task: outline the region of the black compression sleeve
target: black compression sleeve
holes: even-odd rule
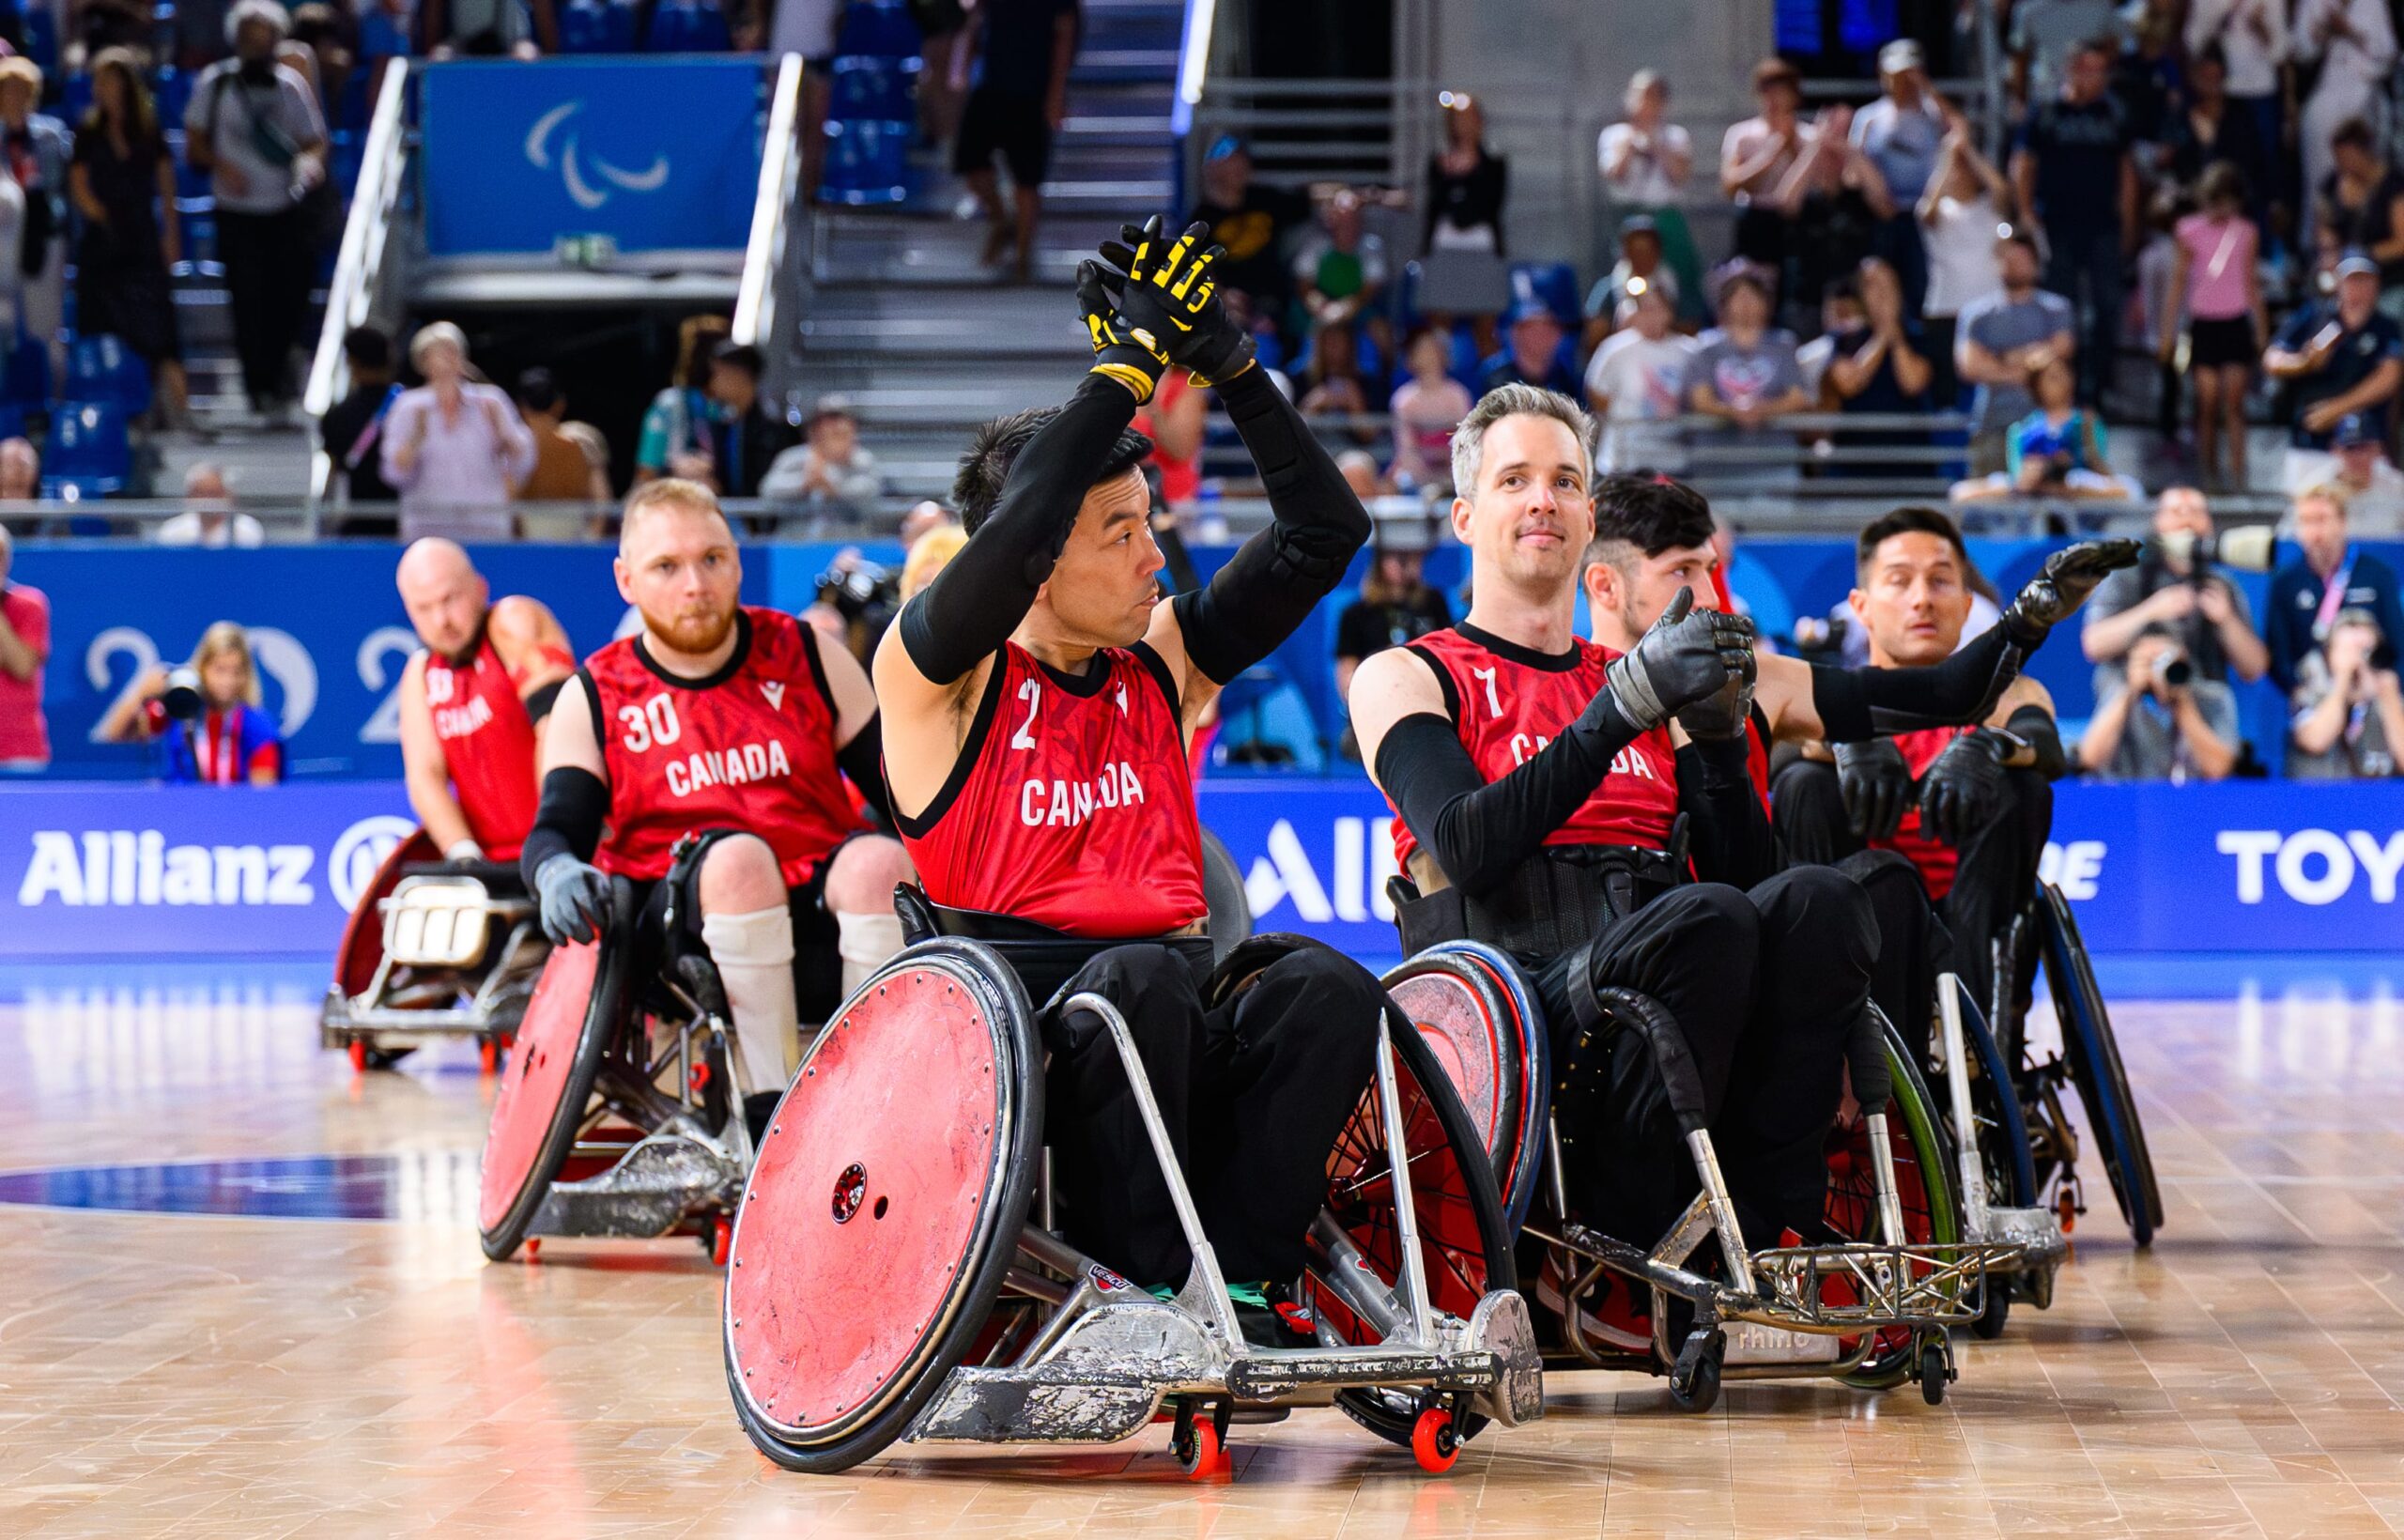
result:
[[[1368,515],[1304,420],[1257,366],[1219,386],[1219,394],[1259,470],[1272,516],[1272,525],[1245,543],[1204,588],[1176,597],[1175,611],[1188,657],[1206,677],[1224,685],[1273,651],[1298,628],[1319,600],[1333,592],[1372,531]]]
[[[1943,662],[1927,668],[1867,668],[1848,670],[1812,665],[1813,703],[1827,743],[1855,742],[1924,728],[1970,724],[1984,719],[2018,671],[2026,655],[1998,624],[1967,642]]]
[[[882,824],[889,826],[892,822],[891,796],[883,773],[881,737],[881,714],[873,714],[854,737],[838,750],[837,762],[869,803]]]
[[[2059,779],[2069,772],[2068,759],[2056,718],[2041,705],[2031,702],[2016,709],[2007,722],[2007,730],[2027,742],[2034,751],[2035,759],[2030,767],[2048,780]]]
[[[609,792],[598,777],[579,767],[562,767],[551,770],[544,778],[535,824],[521,847],[520,870],[529,891],[535,887],[537,871],[552,856],[566,853],[580,861],[592,861],[609,806]]]
[[[1676,762],[1680,806],[1689,816],[1689,847],[1698,879],[1748,889],[1776,873],[1779,864],[1774,836],[1764,805],[1750,777],[1747,736],[1727,740],[1695,740],[1677,751]]]
[[[1102,375],[1088,375],[1068,404],[1025,444],[1013,462],[995,506],[970,540],[901,614],[902,638],[912,661],[925,678],[938,685],[953,684],[999,649],[1025,616],[1056,560],[1086,495],[1094,486],[1114,445],[1132,421],[1136,402],[1123,386]]]
[[[1635,735],[1617,738],[1576,730],[1565,732],[1536,755],[1494,783],[1487,783],[1448,719],[1431,713],[1414,713],[1389,728],[1376,754],[1377,778],[1420,844],[1429,852],[1452,885],[1473,897],[1497,886],[1595,793],[1617,750]]]
[[[539,686],[526,696],[524,704],[530,722],[540,723],[551,713],[558,695],[568,680],[562,678]]]

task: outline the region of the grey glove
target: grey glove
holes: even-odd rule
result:
[[[2141,548],[2138,542],[2127,538],[2076,543],[2050,555],[2038,574],[2019,592],[2001,618],[2006,635],[2026,649],[2032,649],[2042,643],[2051,627],[2071,616],[2110,572],[2137,564]]]
[[[542,929],[553,945],[595,941],[607,926],[613,905],[610,880],[594,867],[565,854],[550,856],[536,872],[535,885]]]
[[[1710,611],[1724,651],[1731,642],[1742,646],[1742,659],[1726,683],[1717,692],[1678,711],[1674,719],[1696,741],[1724,741],[1744,737],[1749,721],[1757,673],[1754,625],[1749,617]]]
[[[1693,608],[1692,589],[1682,588],[1632,650],[1608,666],[1607,687],[1621,716],[1639,732],[1659,726],[1683,708],[1717,694],[1738,673],[1749,674],[1753,667],[1749,621]]]
[[[1857,743],[1840,743],[1833,746],[1841,790],[1853,834],[1872,840],[1891,839],[1913,794],[1912,777],[1899,748],[1890,738],[1877,738]]]

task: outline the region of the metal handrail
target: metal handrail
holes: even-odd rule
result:
[[[766,349],[776,336],[776,277],[784,261],[789,242],[789,219],[799,165],[796,128],[804,64],[799,54],[786,54],[780,62],[772,95],[751,221],[732,328],[733,341]]]
[[[312,418],[320,416],[348,390],[347,367],[341,345],[346,332],[368,319],[388,239],[392,215],[404,185],[405,102],[409,66],[406,58],[390,59],[372,115],[361,167],[325,306],[324,318],[304,393],[303,408]],[[322,491],[324,466],[316,485]]]

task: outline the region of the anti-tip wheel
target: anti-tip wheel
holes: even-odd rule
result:
[[[1973,1327],[1976,1335],[1981,1340],[1993,1341],[2000,1337],[2007,1326],[2011,1296],[2011,1283],[2007,1276],[1989,1275],[1984,1282],[1984,1306]]]
[[[1700,1415],[1713,1409],[1721,1386],[1726,1343],[1725,1333],[1717,1328],[1690,1332],[1681,1348],[1669,1377],[1669,1388],[1674,1401],[1684,1410]]]
[[[1186,1478],[1196,1482],[1213,1479],[1226,1472],[1231,1468],[1231,1460],[1222,1442],[1217,1429],[1210,1422],[1196,1419],[1188,1430],[1172,1440],[1172,1449]]]
[[[1415,1458],[1422,1470],[1431,1474],[1442,1474],[1450,1471],[1458,1457],[1460,1443],[1452,1414],[1443,1408],[1432,1408],[1423,1412],[1413,1424],[1410,1444]]]
[[[1918,1378],[1924,1401],[1931,1407],[1940,1406],[1944,1400],[1950,1373],[1949,1354],[1943,1339],[1932,1337],[1921,1344],[1918,1358]]]

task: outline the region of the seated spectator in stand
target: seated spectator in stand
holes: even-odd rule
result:
[[[709,424],[712,473],[707,481],[723,498],[757,498],[762,478],[778,456],[794,445],[797,436],[781,409],[762,399],[759,387],[765,362],[758,347],[731,342],[719,344],[712,352],[707,391],[716,408]]]
[[[1584,379],[1586,398],[1604,424],[1598,469],[1607,471],[1628,471],[1641,467],[1673,475],[1684,472],[1687,458],[1676,421],[1681,415],[1696,342],[1673,331],[1672,307],[1665,291],[1650,288],[1621,302],[1618,328],[1595,352]]]
[[[1632,75],[1624,97],[1625,119],[1605,128],[1598,142],[1598,162],[1610,208],[1624,215],[1623,231],[1628,221],[1647,218],[1657,231],[1676,284],[1672,298],[1684,301],[1696,318],[1701,316],[1703,269],[1682,205],[1693,165],[1693,141],[1686,129],[1669,120],[1670,87],[1660,71],[1643,69]]]
[[[154,742],[161,750],[161,777],[171,784],[272,786],[283,779],[283,749],[275,722],[260,708],[261,693],[249,639],[239,624],[223,620],[208,627],[189,665],[172,673],[165,665],[154,665],[102,719],[94,735],[100,742]]]
[[[1970,303],[2003,286],[1996,242],[2011,195],[2001,174],[1978,147],[1973,131],[1960,113],[1942,103],[1947,128],[1937,163],[1916,208],[1928,261],[1928,285],[1921,312],[1927,355],[1934,369],[1933,393],[1938,410],[1952,410],[1959,405],[1962,383],[1955,365],[1958,319]]]
[[[2337,613],[2321,646],[2304,656],[2291,700],[2286,773],[2292,779],[2365,779],[2396,778],[2399,754],[2404,754],[2404,692],[2400,692],[2394,648],[2387,646],[2377,618],[2367,609],[2349,608]]]
[[[2335,265],[2336,293],[2333,301],[2299,309],[2264,353],[2263,367],[2273,379],[2290,382],[2296,414],[2289,441],[2293,450],[2327,450],[2338,424],[2350,414],[2371,414],[2376,422],[2389,409],[2404,381],[2404,330],[2378,310],[2380,270],[2375,262],[2361,254],[2349,254]]]
[[[1383,239],[1366,229],[1362,196],[1348,188],[1336,191],[1319,210],[1319,224],[1303,239],[1293,261],[1293,278],[1306,321],[1313,327],[1382,324],[1376,309],[1391,273]]]
[[[84,335],[115,335],[151,369],[159,398],[156,408],[162,422],[179,424],[187,409],[187,385],[180,359],[180,337],[170,276],[181,254],[174,162],[134,54],[121,49],[101,53],[93,64],[93,102],[76,132],[67,185],[83,224],[75,254],[77,329]]]
[[[1302,195],[1253,181],[1250,151],[1240,138],[1226,134],[1211,144],[1201,171],[1202,197],[1188,211],[1185,222],[1210,225],[1210,240],[1225,248],[1225,254],[1213,270],[1223,297],[1231,291],[1246,296],[1250,315],[1281,326],[1290,294],[1290,272],[1286,256],[1294,236],[1309,218],[1308,202]]]
[[[2396,319],[2404,304],[2404,174],[2386,163],[2371,121],[2351,116],[2339,125],[2331,143],[2331,170],[2317,183],[2317,215],[2319,226],[2340,250],[2362,253],[2379,266],[2381,312]]]
[[[2183,298],[2189,338],[2187,367],[2196,386],[2195,427],[2197,462],[2207,480],[2218,474],[2217,446],[2225,441],[2228,459],[2227,485],[2242,487],[2247,482],[2245,397],[2254,365],[2268,341],[2268,312],[2258,271],[2258,230],[2246,215],[2247,191],[2237,170],[2224,163],[2211,166],[2197,189],[2201,210],[2179,220],[2175,228],[2176,254],[2159,327],[2159,354],[2166,365],[2175,359],[2180,330],[2179,305]]]
[[[712,429],[717,408],[708,393],[716,349],[729,340],[732,323],[722,316],[705,314],[689,316],[680,325],[677,361],[670,384],[656,393],[645,412],[636,453],[634,480],[638,485],[669,476],[707,482],[713,473]]]
[[[387,514],[363,515],[356,511],[363,505],[393,504],[398,495],[381,474],[380,438],[391,408],[403,391],[394,379],[390,338],[373,327],[360,326],[346,333],[342,345],[351,379],[348,393],[326,411],[320,425],[322,446],[335,467],[335,481],[351,511],[338,520],[335,532],[346,535],[391,538],[398,531],[395,519]]]
[[[1425,329],[1409,338],[1402,355],[1410,375],[1390,399],[1395,452],[1389,471],[1404,489],[1426,487],[1448,491],[1451,485],[1450,440],[1453,432],[1473,405],[1467,390],[1449,376],[1450,347],[1441,333]]]
[[[9,581],[14,544],[5,526],[0,526],[0,771],[39,771],[49,765],[50,752],[42,706],[43,670],[51,650],[51,615],[49,602],[40,590]]]
[[[1855,415],[1926,413],[1930,408],[1931,364],[1907,316],[1903,288],[1894,268],[1879,257],[1864,260],[1857,280],[1862,321],[1837,335],[1823,386],[1823,399],[1833,398],[1840,413]],[[1927,442],[1926,434],[1909,429],[1887,428],[1844,432],[1838,439],[1840,459],[1845,451],[1863,448],[1907,447]],[[1863,462],[1855,472],[1873,477],[1907,469]]]
[[[2270,677],[2291,698],[2299,685],[2302,661],[2326,639],[2339,613],[2350,608],[2368,610],[2383,639],[2379,666],[2394,667],[2394,639],[2404,636],[2404,606],[2399,606],[2397,576],[2379,556],[2358,549],[2353,542],[2343,494],[2324,485],[2295,498],[2290,515],[2300,559],[2273,574],[2264,619]]]
[[[1698,458],[1708,459],[1712,447],[1775,434],[1779,416],[1810,410],[1813,400],[1805,387],[1792,334],[1770,327],[1772,305],[1768,285],[1751,270],[1740,267],[1722,281],[1718,300],[1721,326],[1702,335],[1687,366],[1686,403],[1690,411],[1721,421],[1727,426],[1696,434],[1692,443]],[[1767,485],[1784,485],[1795,477],[1793,465],[1774,465],[1750,469],[1732,468],[1731,476]]]
[[[1353,675],[1363,658],[1392,647],[1400,646],[1453,624],[1452,609],[1444,595],[1423,580],[1425,555],[1432,533],[1425,520],[1417,518],[1379,518],[1377,523],[1370,565],[1354,602],[1345,607],[1338,615],[1334,665],[1338,696],[1348,700]]]
[[[409,362],[427,383],[403,393],[393,404],[379,444],[383,475],[399,492],[399,534],[407,542],[435,534],[462,541],[509,539],[513,533],[512,491],[533,468],[534,441],[507,395],[496,387],[469,378],[466,337],[455,324],[439,320],[420,329],[409,342]]]
[[[1479,371],[1477,393],[1481,396],[1503,384],[1530,383],[1574,397],[1579,388],[1578,377],[1563,346],[1565,334],[1561,322],[1542,300],[1532,298],[1521,300],[1505,314],[1506,342],[1503,349],[1483,362]]]
[[[1623,222],[1620,230],[1621,257],[1610,272],[1592,285],[1585,300],[1586,324],[1580,345],[1591,354],[1610,332],[1622,302],[1651,289],[1660,289],[1675,316],[1681,297],[1679,276],[1667,265],[1661,237],[1652,215],[1632,215]]]
[[[1834,280],[1821,292],[1820,334],[1802,344],[1795,352],[1805,389],[1821,409],[1835,410],[1835,402],[1823,388],[1828,366],[1836,352],[1840,337],[1860,331],[1867,323],[1858,286],[1850,275]]]
[[[2067,299],[2037,288],[2039,259],[2034,237],[2017,229],[2000,237],[1995,246],[2001,288],[1969,301],[1960,313],[1955,344],[1955,366],[1960,381],[1973,387],[1970,469],[1975,478],[2001,470],[2008,457],[2010,430],[2035,407],[2026,383],[2032,370],[2056,358],[2069,359],[2075,350],[2074,314]]]
[[[1380,500],[1395,495],[1396,487],[1379,468],[1376,456],[1367,451],[1355,449],[1343,452],[1335,457],[1337,470],[1354,495],[1366,505],[1373,506]]]
[[[2097,708],[2077,748],[2078,763],[2088,775],[2106,781],[2220,780],[2235,770],[2243,750],[2236,701],[2228,685],[2199,674],[2167,624],[2156,622],[2142,628],[2108,688],[2099,692]]]
[[[805,426],[805,441],[780,454],[762,482],[759,496],[771,502],[840,506],[863,513],[871,508],[883,488],[873,454],[860,443],[857,422],[847,396],[830,394],[821,398]]]
[[[2288,492],[2290,497],[2323,484],[2335,487],[2344,495],[2349,529],[2357,537],[2392,540],[2404,535],[2404,473],[2389,461],[2373,420],[2365,414],[2350,414],[2336,424],[2329,452],[2291,451],[2287,460]]]
[[[2253,615],[2243,593],[2217,564],[2198,565],[2195,543],[2213,537],[2214,524],[2205,495],[2190,485],[2164,489],[2156,500],[2150,538],[2136,566],[2113,573],[2095,590],[2082,612],[2081,644],[2086,658],[2095,666],[2094,690],[2100,701],[2123,676],[2121,665],[2139,633],[2155,626],[2165,627],[2199,678],[2219,683],[2260,680],[2268,666],[2268,651],[2255,630]]]
[[[1304,417],[1348,419],[1343,430],[1356,441],[1365,444],[1375,442],[1380,435],[1375,426],[1359,421],[1372,411],[1370,387],[1362,375],[1357,339],[1350,326],[1337,325],[1318,328],[1300,384],[1303,393],[1298,406]]]
[[[183,492],[186,509],[157,526],[156,540],[159,545],[208,548],[257,548],[265,543],[264,529],[254,516],[235,511],[223,467],[205,460],[191,467],[184,477]]]
[[[29,439],[20,436],[0,440],[0,504],[38,502],[40,498],[40,462],[39,453]]]
[[[1951,493],[1956,501],[2001,496],[2107,499],[2133,501],[2142,500],[2142,486],[2109,469],[2105,427],[2099,415],[2074,404],[2074,377],[2067,361],[2055,356],[2030,371],[2027,383],[2036,408],[2011,428],[2005,471],[1958,484]]]
[[[528,539],[574,540],[596,531],[594,512],[611,502],[607,442],[592,424],[564,422],[568,405],[550,371],[538,366],[520,374],[515,397],[535,445],[534,468],[516,491],[521,503],[581,503],[583,511],[520,513],[521,534]]]

